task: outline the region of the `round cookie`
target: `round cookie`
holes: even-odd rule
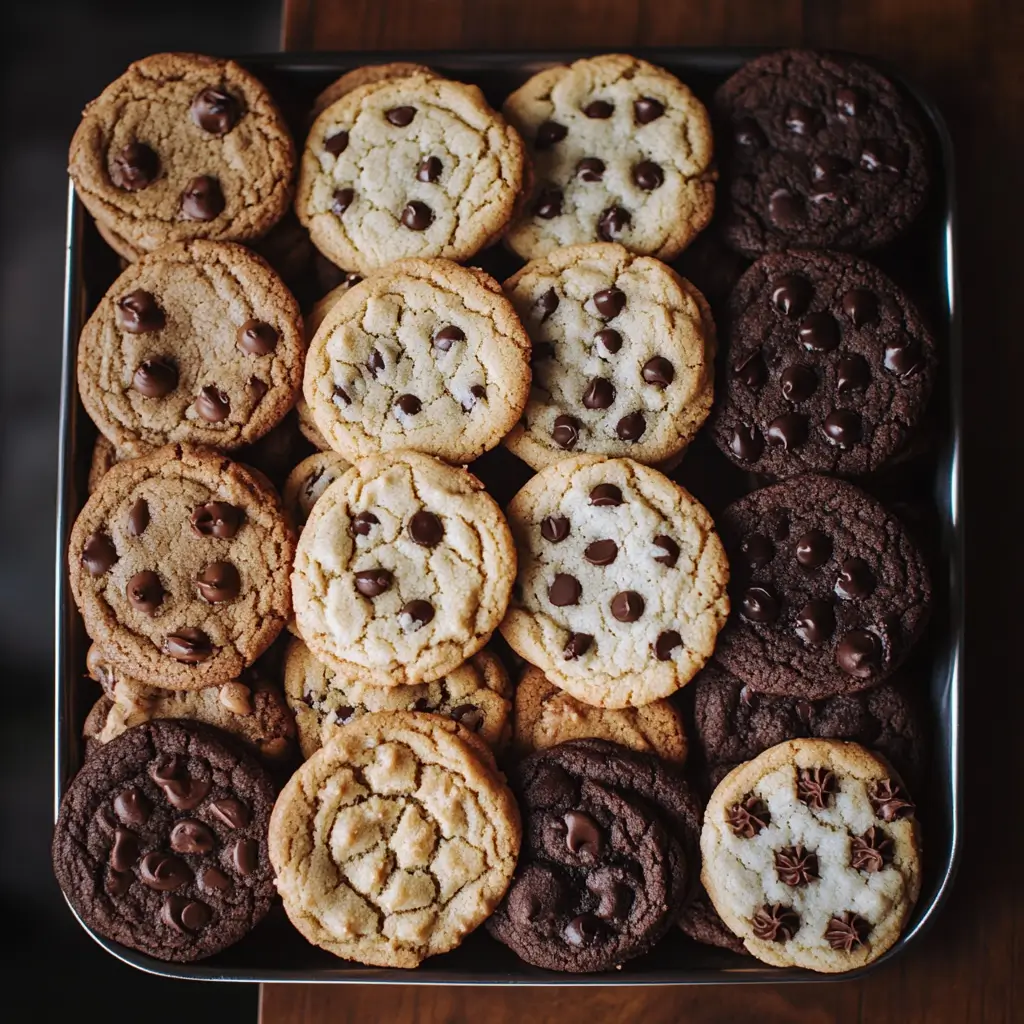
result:
[[[930,178],[926,143],[916,113],[890,82],[870,66],[858,60],[788,49],[762,56],[747,63],[717,90],[715,103],[724,179],[725,237],[733,247],[751,256],[792,248],[813,247],[860,251],[880,247],[902,234],[924,205]]]
[[[692,888],[696,872],[696,840],[701,811],[683,781],[655,758],[605,741],[589,739],[569,742],[534,754],[518,764],[511,779],[523,813],[523,848],[516,874],[505,900],[487,924],[492,935],[534,966],[560,971],[589,972],[605,970],[648,951],[669,929]]]
[[[705,811],[701,842],[704,886],[725,924],[743,940],[747,950],[761,961],[778,966],[797,966],[829,974],[853,970],[875,960],[896,942],[919,894],[921,878],[920,847],[913,804],[887,764],[857,744],[815,739],[793,740],[770,749],[730,773],[716,789]]]
[[[306,361],[304,391],[318,428],[332,447],[351,460],[399,448],[410,448],[436,455],[454,463],[467,463],[495,446],[513,426],[526,405],[530,381],[530,341],[499,285],[484,273],[441,260],[403,260],[346,291],[330,308],[311,341]]]
[[[865,689],[882,682],[903,662],[926,625],[931,602],[931,582],[923,555],[898,519],[873,498],[847,482],[809,474],[753,492],[726,508],[717,520],[732,566],[733,615],[717,641],[716,661],[754,690],[814,700]]]
[[[912,303],[888,277],[864,260],[834,253],[794,251],[762,257],[740,279],[730,297],[728,343],[711,430],[717,446],[735,463],[748,471],[782,478],[811,470],[849,476],[875,472],[907,446],[924,414],[938,364],[935,343]]]
[[[295,557],[292,582],[298,631],[314,655],[333,669],[340,681],[390,686],[432,682],[452,671],[485,645],[504,614],[515,577],[516,556],[509,529],[497,505],[474,475],[417,452],[406,451],[361,460],[318,499],[304,528]]]
[[[541,669],[550,681],[585,703],[606,708],[638,707],[667,696],[689,681],[715,649],[715,639],[728,614],[728,563],[708,512],[686,491],[655,470],[626,459],[608,460],[582,455],[542,470],[511,500],[507,512],[520,559],[514,599],[501,626],[502,635],[518,654]]]
[[[620,245],[598,244],[560,249],[525,266],[503,286],[531,337],[533,382],[522,420],[514,425],[503,443],[535,470],[582,452],[632,458],[648,464],[668,459],[684,450],[706,418],[712,406],[715,333],[709,307],[696,289],[660,261],[634,256]]]
[[[286,699],[294,714],[303,756],[308,758],[340,727],[370,713],[386,711],[411,711],[433,713],[451,718],[495,749],[503,747],[509,738],[512,688],[506,672],[499,658],[486,649],[476,653],[466,662],[434,682],[405,686],[383,687],[339,679],[329,667],[317,660],[301,640],[291,641],[285,658],[284,673]]]
[[[274,882],[267,851],[267,831],[275,792],[270,778],[260,763],[216,730],[190,722],[152,721],[126,731],[94,754],[72,782],[62,800],[53,841],[53,863],[57,880],[75,911],[89,928],[109,939],[162,960],[185,962],[205,958],[237,942],[266,915],[274,896]]]
[[[136,62],[87,107],[70,147],[69,172],[84,206],[131,252],[149,252],[168,242],[201,238],[244,241],[264,235],[283,215],[291,202],[295,151],[283,119],[263,85],[235,62],[191,54],[156,54]]]
[[[329,486],[351,468],[351,464],[335,451],[317,452],[302,460],[291,472],[285,482],[282,494],[283,505],[296,529],[301,531],[315,503]]]
[[[70,586],[88,632],[111,663],[130,677],[167,689],[199,689],[232,681],[272,643],[291,614],[289,577],[295,542],[274,494],[245,468],[209,451],[171,445],[147,456],[113,466],[79,514],[71,534],[68,555]]]
[[[515,866],[520,840],[519,814],[514,799],[494,769],[454,722],[434,715],[384,712],[365,716],[336,730],[330,740],[298,769],[277,800],[270,826],[270,849],[279,891],[292,924],[311,942],[340,957],[369,965],[414,968],[428,957],[453,949],[488,917],[506,891]]]
[[[523,185],[525,156],[521,138],[487,103],[479,89],[429,74],[385,78],[353,89],[320,113],[309,132],[301,160],[295,211],[317,247],[339,266],[366,274],[399,259],[411,257],[466,260],[497,239],[505,229]]]
[[[634,252],[669,260],[678,255],[711,219],[715,200],[711,126],[707,111],[685,84],[663,69],[629,56],[612,53],[542,70],[506,99],[504,114],[526,139],[534,171],[533,188],[506,237],[511,248],[524,259],[541,258],[560,246],[616,241]]]
[[[240,245],[201,241],[166,246],[133,264],[112,285],[82,329],[77,358],[79,393],[88,414],[121,455],[135,456],[172,441],[232,449],[253,442],[273,428],[293,405],[301,387],[304,352],[302,324],[297,303],[267,263]]]
[[[440,77],[428,67],[410,62],[393,62],[381,65],[368,65],[355,68],[339,77],[319,93],[314,102],[312,113],[314,119],[330,106],[355,89],[365,85],[373,84],[389,79],[417,76],[430,77]]]
[[[102,434],[98,434],[93,449],[87,481],[87,493],[92,494],[108,471],[119,461],[115,446]]]
[[[610,709],[593,707],[579,701],[550,682],[540,669],[528,665],[515,690],[515,747],[519,757],[571,740],[585,738],[603,739],[637,751],[654,753],[663,760],[681,766],[686,760],[687,742],[680,713],[667,700],[658,700],[639,708]]]

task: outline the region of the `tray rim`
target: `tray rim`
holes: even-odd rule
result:
[[[941,252],[945,289],[943,312],[948,315],[947,350],[950,436],[935,473],[948,565],[949,630],[953,640],[949,654],[947,704],[950,805],[948,856],[930,903],[916,907],[911,925],[885,954],[866,966],[833,976],[796,968],[775,968],[755,962],[749,966],[651,971],[646,974],[559,974],[521,965],[522,973],[504,972],[479,979],[451,969],[422,972],[350,964],[343,967],[306,970],[223,968],[199,962],[181,964],[157,960],[100,936],[85,923],[65,897],[69,910],[88,935],[114,958],[145,973],[184,980],[238,983],[444,985],[463,987],[636,986],[843,982],[859,979],[904,953],[909,945],[931,927],[948,898],[962,855],[962,752],[964,653],[964,553],[965,535],[962,461],[962,371],[963,343],[957,242],[958,218],[954,148],[947,121],[932,97],[899,69],[872,56],[831,49],[818,51],[853,56],[879,68],[914,98],[938,138],[944,188]],[[71,775],[66,741],[73,720],[69,679],[68,618],[75,613],[65,568],[66,547],[77,508],[71,507],[74,469],[77,335],[82,300],[79,255],[86,214],[69,178],[67,200],[56,517],[54,702],[54,823]],[[237,56],[239,63],[269,69],[342,71],[368,64],[412,61],[440,66],[493,70],[531,65],[543,66],[614,51],[603,47],[534,50],[438,50],[278,52]],[[655,63],[688,63],[700,70],[740,63],[783,47],[630,47],[630,54]]]

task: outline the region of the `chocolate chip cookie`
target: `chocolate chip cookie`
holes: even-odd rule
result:
[[[253,442],[273,428],[293,405],[301,387],[304,348],[301,318],[297,303],[267,263],[240,245],[203,241],[168,245],[134,264],[115,281],[86,323],[79,340],[77,368],[80,398],[91,418],[123,457],[136,456],[172,441],[199,444],[228,450]]]
[[[536,470],[580,452],[627,457],[649,464],[664,461],[684,451],[712,408],[715,331],[708,304],[695,288],[658,260],[633,255],[620,245],[596,244],[559,249],[528,264],[503,285],[531,338],[533,382],[525,412],[504,441],[507,447]]]
[[[520,821],[515,801],[486,754],[486,748],[448,718],[407,712],[383,712],[364,716],[343,727],[296,772],[277,800],[270,826],[270,853],[277,875],[277,886],[290,920],[307,940],[343,958],[370,965],[415,968],[426,958],[453,949],[488,917],[504,894],[514,870],[520,842]]]
[[[795,251],[761,257],[740,279],[730,298],[726,350],[719,387],[720,399],[710,425],[717,446],[736,464],[755,473],[784,477],[810,471],[855,475],[876,471],[902,451],[915,433],[931,393],[937,363],[935,342],[912,303],[888,277],[864,260],[834,253]]]
[[[506,510],[519,554],[519,571],[512,603],[500,629],[516,653],[543,670],[549,680],[586,704],[610,708],[639,707],[665,697],[687,683],[703,665],[728,614],[728,563],[709,514],[690,494],[657,471],[629,460],[578,456],[541,470],[513,499]]]
[[[704,887],[700,885],[696,894],[682,910],[678,919],[679,926],[685,934],[700,944],[714,946],[745,955],[747,951],[742,939],[732,933],[726,926],[716,911]]]
[[[581,972],[604,971],[648,951],[667,932],[691,891],[696,871],[696,837],[701,810],[683,781],[653,756],[637,753],[607,741],[575,740],[532,755],[518,765],[510,778],[523,812],[523,850],[509,894],[488,923],[488,931],[530,964],[553,970]]]
[[[167,689],[198,689],[233,681],[275,640],[291,613],[289,578],[295,542],[274,493],[245,468],[209,451],[171,445],[150,455],[113,466],[86,503],[72,530],[68,554],[70,586],[88,632],[111,663],[130,677]]]
[[[330,309],[311,340],[305,368],[304,393],[319,429],[331,446],[351,461],[381,452],[411,447],[463,465],[497,445],[523,412],[530,389],[529,338],[496,281],[485,274],[444,260],[401,260],[345,292]]]
[[[298,463],[287,478],[282,493],[284,507],[296,529],[301,531],[315,503],[328,487],[338,479],[350,468],[351,464],[336,452],[328,451],[315,453]]]
[[[336,729],[369,713],[384,711],[417,711],[447,716],[478,736],[492,748],[499,749],[507,743],[510,731],[512,687],[505,669],[498,657],[486,649],[477,652],[468,661],[432,683],[387,687],[374,686],[358,681],[341,679],[326,665],[316,659],[302,641],[296,639],[289,645],[284,664],[285,696],[294,714],[303,756],[309,758]]]
[[[351,70],[342,75],[321,91],[315,99],[312,112],[313,119],[334,103],[357,88],[389,79],[417,76],[430,77],[441,77],[424,65],[408,62],[392,62],[382,65],[366,65]]]
[[[631,56],[610,54],[544,69],[506,99],[503,110],[527,141],[534,171],[533,189],[507,235],[508,244],[524,259],[543,257],[559,246],[616,241],[634,252],[669,260],[676,256],[710,220],[714,206],[711,127],[707,111],[685,84],[663,69]]]
[[[639,708],[610,709],[593,707],[579,701],[550,682],[540,669],[528,666],[515,689],[515,749],[520,757],[570,740],[584,738],[603,739],[637,751],[654,753],[663,760],[680,766],[686,761],[687,743],[681,716],[668,700],[658,700]]]
[[[427,73],[385,78],[352,89],[320,113],[309,132],[301,161],[295,210],[318,249],[339,266],[365,274],[404,257],[468,259],[501,236],[512,214],[524,180],[524,149],[520,137],[487,103],[479,89]]]
[[[267,830],[274,797],[273,782],[257,761],[217,730],[192,722],[153,721],[128,730],[97,751],[75,778],[63,798],[53,841],[53,863],[58,882],[75,910],[87,926],[104,937],[162,960],[185,962],[205,958],[237,942],[265,916],[274,896],[274,880],[267,852]]]
[[[714,792],[705,812],[701,841],[704,885],[719,914],[755,957],[775,966],[798,966],[825,973],[837,973],[861,967],[879,957],[896,942],[919,894],[921,877],[920,850],[914,804],[888,765],[858,744],[817,739],[795,740],[773,747],[728,775]]]
[[[417,452],[406,451],[361,460],[323,494],[312,510],[297,546],[292,581],[298,630],[313,654],[332,668],[340,681],[388,686],[433,682],[449,673],[485,645],[504,614],[515,577],[515,552],[508,526],[497,505],[474,475]]]
[[[732,566],[733,615],[718,639],[716,661],[756,691],[815,700],[869,688],[885,680],[902,663],[925,627],[931,602],[931,582],[923,555],[898,519],[873,498],[852,485],[823,476],[807,475],[756,491],[727,507],[717,520]]]
[[[103,434],[99,434],[94,444],[87,481],[87,493],[92,494],[96,489],[102,479],[113,465],[119,461],[116,450],[113,445]]]
[[[168,242],[201,238],[244,241],[264,235],[284,214],[291,200],[295,161],[294,147],[281,115],[263,85],[235,62],[191,54],[156,54],[136,62],[87,107],[70,147],[69,172],[84,206],[131,252],[149,252]]]
[[[862,251],[882,246],[904,232],[924,205],[930,178],[926,143],[916,113],[891,82],[861,60],[788,49],[756,58],[735,73],[716,93],[715,105],[725,188],[722,201],[726,208],[725,235],[731,245],[749,255],[792,248],[815,247]]]

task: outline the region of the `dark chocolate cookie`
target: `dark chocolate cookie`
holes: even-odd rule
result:
[[[749,255],[798,247],[825,247],[862,252],[882,245],[901,234],[919,213],[927,195],[929,174],[926,142],[915,112],[890,81],[862,61],[788,49],[750,61],[717,90],[715,102],[725,186],[719,197],[726,209],[725,236],[732,246]]]
[[[156,720],[129,730],[95,753],[74,780],[63,798],[53,842],[53,868],[63,891],[82,920],[100,935],[163,960],[187,962],[207,957],[237,942],[266,914],[274,895],[273,875],[267,853],[267,828],[275,796],[270,778],[258,762],[215,729],[193,723]]]
[[[667,932],[696,882],[698,862],[695,841],[700,821],[700,809],[686,784],[658,759],[603,740],[586,739],[567,742],[532,755],[519,764],[512,779],[523,816],[523,843],[516,876],[504,900],[487,924],[492,934],[530,964],[554,970],[588,972],[604,970],[647,951]]]
[[[702,885],[696,895],[683,910],[678,919],[679,926],[689,937],[702,944],[720,947],[742,954],[747,955],[743,941],[728,929],[715,909]]]
[[[932,387],[936,365],[936,344],[912,303],[888,277],[863,259],[821,251],[795,251],[763,257],[747,270],[732,292],[729,303],[727,337],[711,431],[718,446],[734,463],[754,472],[783,477],[810,471],[857,475],[875,471],[906,447],[923,415]]]
[[[718,640],[715,655],[720,664],[756,691],[814,699],[871,688],[886,679],[903,661],[925,626],[931,600],[931,584],[924,557],[899,520],[868,494],[847,483],[823,476],[807,475],[753,492],[725,509],[717,523],[728,552],[731,570],[732,613]]]

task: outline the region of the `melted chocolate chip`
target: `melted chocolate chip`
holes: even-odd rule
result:
[[[147,501],[143,498],[138,498],[129,513],[127,531],[129,535],[134,537],[141,536],[145,531],[150,521],[149,507]]]
[[[832,604],[828,601],[820,599],[812,599],[801,608],[797,615],[794,631],[804,641],[813,645],[819,645],[829,639],[834,631],[836,623],[834,610]]]
[[[251,838],[240,838],[230,847],[228,852],[231,862],[238,874],[244,877],[250,875],[257,868],[259,849],[258,842]]]
[[[806,440],[808,433],[808,420],[806,416],[794,412],[777,417],[769,423],[767,430],[767,437],[769,442],[788,450],[798,447]]]
[[[541,534],[543,538],[553,543],[558,543],[564,540],[568,535],[570,531],[570,520],[566,517],[553,515],[545,518],[541,524]]]
[[[838,114],[841,118],[855,118],[863,114],[867,106],[867,101],[863,94],[851,88],[844,88],[837,89],[835,96],[835,107]]]
[[[763,386],[768,376],[767,368],[764,362],[761,349],[759,348],[748,355],[739,363],[734,365],[732,369],[733,375],[748,387],[755,390]]]
[[[416,109],[411,106],[399,106],[385,111],[385,117],[389,123],[397,127],[406,127],[411,123],[416,114]]]
[[[820,114],[812,108],[798,103],[791,103],[787,108],[785,118],[785,126],[791,132],[798,135],[805,136],[812,134],[817,131],[821,121]]]
[[[778,598],[767,586],[751,586],[744,592],[741,603],[741,614],[748,620],[759,623],[771,623],[777,620],[780,612],[780,604]]]
[[[336,157],[346,150],[349,142],[349,135],[347,131],[341,130],[325,138],[324,143],[324,148],[327,153]]]
[[[331,209],[334,214],[339,217],[347,210],[354,200],[354,189],[350,188],[343,188],[335,191],[332,198],[332,204]]]
[[[866,388],[870,381],[870,369],[865,359],[857,353],[843,358],[837,364],[836,371],[836,389],[841,393],[845,393]]]
[[[590,183],[602,181],[605,170],[605,163],[598,158],[592,157],[587,157],[580,160],[576,169],[576,175],[579,180]]]
[[[416,415],[421,411],[422,405],[421,401],[415,396],[410,394],[401,394],[395,402],[396,407],[404,414],[408,416]]]
[[[741,544],[741,551],[751,569],[758,569],[770,563],[774,556],[775,550],[773,543],[769,538],[761,534],[755,533],[744,538]]]
[[[584,812],[574,810],[565,813],[563,820],[566,827],[566,844],[570,852],[585,861],[593,861],[600,857],[604,846],[604,840],[600,829],[596,821]]]
[[[225,392],[214,385],[207,385],[202,388],[194,403],[194,407],[198,415],[204,420],[210,423],[220,423],[229,417],[231,409],[229,397]]]
[[[884,354],[884,365],[886,370],[901,378],[910,377],[924,367],[924,358],[920,348],[909,336],[901,333],[886,343]]]
[[[795,318],[802,315],[809,306],[813,293],[813,289],[808,279],[798,274],[784,274],[772,282],[772,290],[771,301],[777,311],[790,318]]]
[[[154,571],[146,570],[135,574],[131,577],[126,586],[126,595],[129,602],[135,609],[149,615],[153,615],[162,602],[165,595],[165,591],[159,576]]]
[[[386,591],[391,587],[393,578],[389,570],[379,567],[374,569],[362,570],[355,573],[355,585],[358,592],[364,596],[371,598],[378,596]]]
[[[620,440],[631,442],[639,440],[646,430],[646,422],[641,412],[636,411],[621,418],[616,425],[616,433]]]
[[[417,180],[427,183],[433,183],[440,177],[443,167],[441,160],[435,156],[428,156],[422,160],[417,170]]]
[[[766,144],[766,139],[763,132],[754,118],[741,118],[735,122],[733,130],[733,138],[736,145],[751,152],[763,148]]]
[[[632,178],[637,187],[645,191],[651,191],[660,187],[664,181],[664,173],[662,167],[653,161],[645,160],[634,166],[632,170]]]
[[[154,358],[143,361],[136,370],[133,376],[132,386],[135,391],[147,398],[156,398],[165,396],[176,389],[178,382],[178,371],[175,365],[168,361],[160,358]]]
[[[597,333],[594,338],[595,345],[607,355],[611,355],[616,353],[621,349],[623,341],[620,333],[614,329],[606,328]]]
[[[372,526],[379,524],[379,520],[373,513],[367,512],[360,512],[353,517],[351,530],[354,534],[364,536],[370,533]]]
[[[558,607],[570,606],[578,604],[582,591],[581,585],[575,577],[564,573],[558,573],[549,587],[548,596],[551,603]]]
[[[871,595],[875,588],[875,578],[867,562],[860,558],[852,557],[843,561],[834,588],[835,594],[843,600],[854,600],[864,598]]]
[[[613,404],[615,396],[615,390],[611,382],[604,378],[594,378],[589,384],[583,395],[583,403],[586,408],[593,410],[609,408]]]
[[[236,345],[242,351],[248,354],[258,356],[266,355],[275,350],[278,340],[278,332],[271,324],[255,319],[250,319],[239,328],[236,337]]]
[[[541,314],[541,323],[545,322],[558,307],[559,303],[559,297],[552,287],[537,300],[536,305]]]
[[[618,553],[618,546],[614,540],[606,539],[592,542],[585,549],[584,556],[589,563],[600,566],[605,566],[614,562]]]
[[[612,319],[620,313],[626,304],[626,296],[620,289],[613,287],[599,291],[593,295],[593,303],[599,315],[606,320]]]
[[[415,200],[409,202],[404,208],[400,217],[402,225],[411,230],[424,231],[433,223],[434,215],[430,207],[420,201]]]
[[[243,516],[242,510],[228,503],[215,501],[197,507],[192,514],[190,520],[194,533],[200,536],[221,539],[230,539],[235,536],[242,522]]]
[[[185,819],[176,823],[170,833],[170,846],[175,852],[187,854],[199,854],[211,851],[215,845],[215,837],[212,831],[202,822],[192,819]]]
[[[665,661],[671,658],[673,650],[682,646],[682,638],[678,631],[674,630],[668,630],[659,634],[655,643],[655,654],[658,660]]]
[[[860,159],[861,168],[871,173],[880,173],[899,174],[906,168],[906,154],[902,149],[881,140],[874,139],[867,142],[862,151]]]
[[[118,818],[125,823],[131,825],[143,825],[147,822],[152,811],[152,805],[149,799],[137,788],[130,788],[118,794],[114,801],[114,810]]]
[[[674,367],[668,359],[660,356],[655,356],[648,360],[642,368],[642,376],[646,383],[662,388],[667,387],[674,379]]]
[[[130,829],[117,827],[114,832],[114,840],[110,854],[110,866],[116,872],[128,872],[138,859],[139,851],[138,838]]]
[[[566,415],[560,415],[555,418],[552,433],[552,438],[556,445],[564,450],[571,450],[577,443],[579,436],[579,422],[573,417]]]
[[[629,623],[637,621],[642,615],[645,607],[645,602],[642,595],[634,591],[623,591],[614,595],[610,603],[610,609],[614,618],[620,622]]]
[[[539,150],[545,150],[562,141],[568,134],[568,128],[554,121],[548,121],[540,124],[535,137],[535,147]]]
[[[241,107],[237,99],[227,91],[213,87],[206,87],[196,94],[191,105],[191,115],[195,124],[207,133],[218,136],[228,133],[237,123],[241,115]]]
[[[881,664],[882,656],[881,644],[875,635],[865,630],[855,629],[848,632],[836,647],[836,662],[843,671],[854,678],[863,679],[869,678],[876,673]]]
[[[843,294],[841,302],[843,311],[855,327],[859,328],[866,325],[877,323],[879,319],[879,311],[877,299],[873,292],[863,289],[852,289]]]
[[[574,946],[585,946],[597,940],[601,933],[601,921],[591,913],[583,913],[573,918],[565,927],[564,936],[567,942]]]
[[[119,326],[129,334],[142,334],[155,332],[163,328],[166,322],[165,315],[152,294],[142,289],[136,289],[119,299],[116,304],[116,313]]]
[[[637,123],[643,125],[651,122],[659,118],[664,114],[665,108],[663,102],[651,97],[642,97],[634,101],[634,115]]]
[[[594,639],[592,635],[583,633],[571,633],[563,649],[563,655],[565,660],[574,660],[584,655],[590,648]]]
[[[196,586],[203,599],[212,604],[230,602],[237,598],[241,589],[241,580],[238,571],[234,565],[226,561],[218,561],[207,565],[196,578]]]
[[[780,228],[793,228],[803,223],[806,216],[805,204],[802,198],[786,189],[780,188],[773,192],[769,198],[769,214],[773,222]]]
[[[799,538],[796,543],[795,552],[798,563],[806,569],[814,569],[824,564],[830,558],[833,548],[832,539],[822,531],[817,529],[811,529]]]
[[[170,855],[154,851],[145,855],[140,863],[139,878],[147,887],[160,891],[171,891],[189,883],[193,876],[191,869],[183,860]]]
[[[453,325],[446,325],[438,330],[433,336],[432,340],[434,348],[440,351],[445,352],[449,351],[456,342],[465,340],[465,334],[461,329]]]
[[[655,561],[669,568],[673,568],[676,564],[680,553],[680,546],[671,538],[664,535],[659,535],[654,538],[654,545],[660,549],[662,553],[653,557]]]
[[[817,375],[811,367],[800,364],[794,364],[785,368],[780,376],[781,391],[784,398],[788,401],[794,403],[802,402],[813,395],[817,389],[818,383]]]
[[[607,242],[616,241],[631,222],[631,216],[629,212],[618,206],[613,206],[605,209],[601,214],[597,222],[597,234],[600,239]]]
[[[553,219],[562,213],[563,192],[554,186],[548,186],[541,190],[534,208],[535,215],[543,219]]]
[[[105,533],[94,533],[87,540],[83,548],[81,556],[81,562],[92,576],[104,575],[117,561],[118,556],[112,541]]]
[[[613,104],[604,100],[594,100],[586,106],[582,108],[585,116],[592,119],[606,119],[610,118],[614,110]]]
[[[829,441],[836,446],[842,449],[849,449],[862,440],[863,436],[863,425],[859,413],[846,409],[834,409],[825,418],[822,424],[823,431]]]
[[[192,179],[182,193],[180,203],[180,214],[187,220],[205,222],[212,221],[225,210],[225,199],[219,183],[215,177],[204,175]]]
[[[163,923],[183,933],[194,934],[200,931],[209,921],[212,915],[210,909],[203,903],[197,900],[192,900],[174,893],[169,893],[166,897],[160,912],[160,918]]]
[[[225,797],[210,802],[208,809],[211,815],[227,827],[231,829],[237,829],[245,827],[251,819],[251,815],[247,806],[238,799],[231,797]]]
[[[411,517],[408,528],[409,533],[414,542],[421,546],[428,547],[434,547],[440,542],[444,535],[444,528],[442,522],[438,516],[426,510],[420,510]]]
[[[187,627],[165,637],[163,648],[165,653],[179,661],[189,664],[199,663],[210,658],[214,652],[212,642],[205,632],[195,628]]]
[[[597,485],[591,490],[588,500],[590,505],[598,507],[611,507],[621,505],[623,500],[621,491],[619,487],[615,485],[606,483]]]
[[[840,334],[838,325],[833,317],[829,313],[823,312],[815,312],[807,315],[801,323],[799,329],[799,336],[802,344],[808,351],[825,352],[834,350],[840,344]]]
[[[155,151],[143,143],[133,142],[124,146],[112,159],[109,172],[112,183],[117,187],[130,192],[142,191],[156,180],[160,171],[160,161]]]

